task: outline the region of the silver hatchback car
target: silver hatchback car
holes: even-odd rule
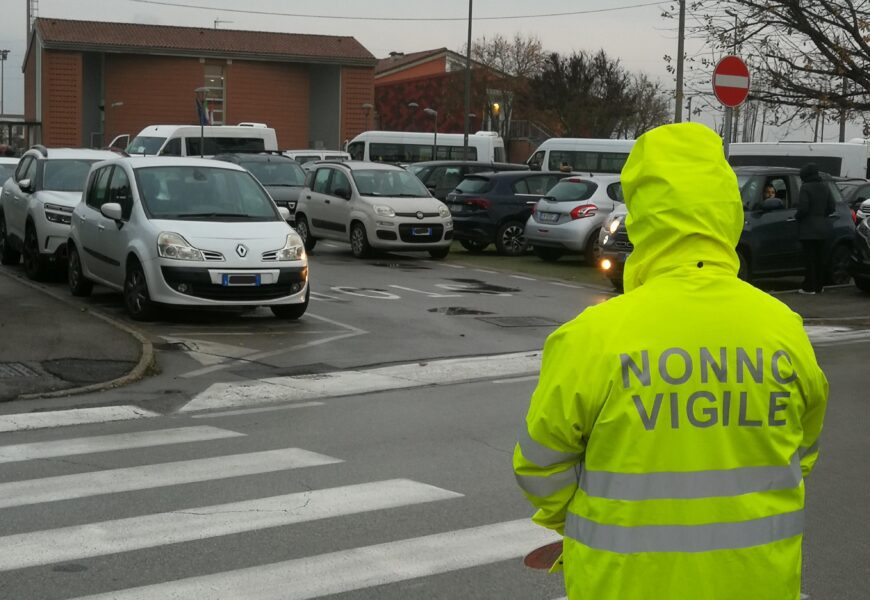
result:
[[[560,181],[535,206],[525,228],[525,237],[538,257],[546,261],[555,261],[567,252],[582,252],[587,264],[594,265],[600,253],[599,231],[610,213],[623,202],[619,175],[592,175],[588,176],[571,176]]]

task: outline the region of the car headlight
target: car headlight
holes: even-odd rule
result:
[[[620,225],[620,218],[617,217],[612,220],[610,224],[608,229],[609,229],[610,234],[615,234],[618,229]]]
[[[384,205],[376,205],[373,207],[377,216],[388,217],[395,217],[396,213],[391,207]]]
[[[447,206],[443,204],[439,206],[439,213],[440,217],[445,218],[450,217],[451,213],[448,207]]]
[[[159,257],[178,260],[197,261],[204,261],[203,253],[198,249],[189,244],[181,235],[171,232],[163,232],[158,235],[157,243],[158,253]]]
[[[288,234],[286,239],[285,246],[277,252],[276,260],[281,261],[288,261],[303,260],[306,256],[303,240],[295,231]]]

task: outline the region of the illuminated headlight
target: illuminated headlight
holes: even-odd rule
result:
[[[73,208],[48,203],[44,205],[45,218],[50,222],[62,224],[71,224],[71,215]]]
[[[171,232],[163,232],[159,234],[157,241],[158,255],[163,258],[167,258],[176,260],[195,261],[204,261],[204,256],[200,250],[190,245],[181,235]]]
[[[611,234],[615,234],[618,229],[620,225],[620,219],[618,218],[614,218],[611,222],[608,229],[610,233]]]
[[[304,259],[306,255],[302,238],[296,232],[291,232],[287,237],[285,245],[277,254],[276,260],[281,261],[292,261]]]
[[[452,216],[450,211],[446,205],[440,205],[439,208],[439,213],[440,217],[445,218]]]
[[[602,240],[601,243],[601,245],[607,245],[610,239],[610,237],[609,235],[605,235]]]
[[[611,269],[613,265],[612,266],[612,262],[608,259],[603,259],[600,263],[600,267],[602,270],[607,271]]]
[[[391,207],[384,205],[375,205],[373,208],[377,216],[386,217],[395,217],[396,213]]]

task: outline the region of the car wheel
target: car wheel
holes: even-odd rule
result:
[[[432,259],[441,260],[447,257],[450,252],[450,248],[448,245],[447,247],[428,250],[429,254]]]
[[[469,252],[474,253],[481,253],[489,246],[489,242],[485,242],[473,240],[460,240],[460,244],[463,248]]]
[[[533,246],[533,251],[536,256],[542,260],[548,262],[554,262],[563,256],[564,252],[561,249],[549,247],[545,247]]]
[[[870,278],[865,278],[857,277],[853,279],[856,286],[859,290],[865,292],[870,292]]]
[[[623,278],[619,277],[615,277],[610,279],[611,283],[616,291],[622,293],[624,292],[624,282]]]
[[[524,235],[524,224],[516,221],[510,221],[501,225],[498,229],[495,242],[498,253],[502,255],[513,256],[518,256],[523,254],[526,250],[526,241]]]
[[[299,304],[277,305],[269,307],[275,317],[280,319],[295,320],[301,318],[306,311],[309,303],[310,291],[310,285],[306,291],[305,298],[303,302]]]
[[[304,215],[298,215],[295,222],[294,228],[302,240],[306,252],[309,252],[313,250],[317,241],[311,234],[308,222]]]
[[[130,317],[137,321],[146,321],[152,319],[156,311],[156,307],[150,296],[144,272],[141,266],[138,262],[132,262],[129,266],[126,274],[124,288],[124,296],[125,306]]]
[[[738,278],[744,281],[749,282],[751,278],[751,275],[747,258],[742,250],[738,249],[737,254],[739,262],[738,274]]]
[[[352,224],[350,235],[350,242],[353,255],[358,258],[365,258],[371,255],[372,249],[368,241],[364,225],[357,221]]]
[[[599,229],[594,229],[589,235],[584,252],[584,256],[586,264],[592,266],[596,265],[601,255],[601,247],[599,241]]]
[[[835,285],[846,284],[852,279],[849,271],[851,252],[851,248],[846,244],[839,244],[833,248],[831,255],[827,279],[827,283]]]
[[[28,224],[26,230],[23,251],[23,259],[26,276],[30,279],[38,281],[44,279],[47,271],[46,262],[39,252],[39,244],[35,228],[32,224]]]
[[[80,256],[75,246],[69,243],[69,248],[67,272],[67,276],[69,288],[73,296],[83,297],[91,294],[93,287],[93,283],[85,277],[82,266]]]
[[[0,262],[4,265],[17,265],[20,261],[20,253],[12,248],[9,242],[4,214],[0,214]]]

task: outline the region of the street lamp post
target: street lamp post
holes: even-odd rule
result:
[[[7,60],[10,50],[6,49],[2,49],[0,52],[0,116],[5,114],[4,100],[5,94],[5,61]]]
[[[469,0],[468,29],[467,36],[466,59],[464,83],[464,112],[465,116],[464,121],[463,154],[463,160],[468,160],[468,146],[470,126],[470,120],[468,116],[470,112],[471,65],[472,23],[472,16],[473,0]]]
[[[204,158],[204,127],[208,119],[207,111],[205,103],[205,99],[208,88],[206,87],[199,87],[194,90],[196,95],[196,100],[198,113],[198,117],[200,122],[200,156]]]
[[[424,113],[434,117],[434,126],[433,149],[433,160],[437,160],[437,141],[438,119],[438,112],[431,108],[425,108]]]

